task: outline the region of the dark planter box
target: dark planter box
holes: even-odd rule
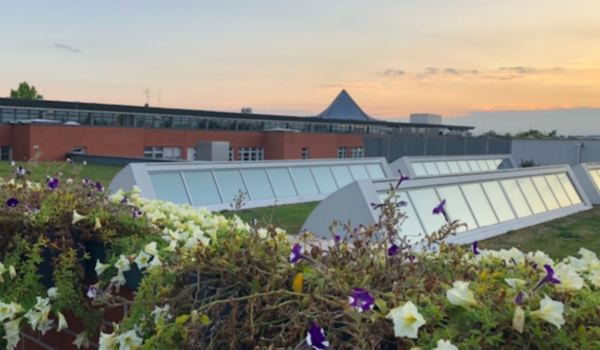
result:
[[[99,260],[103,263],[106,263],[107,257],[105,244],[102,243],[97,240],[88,240],[86,248],[90,256],[90,259],[86,261],[86,276],[97,277],[95,269],[97,260]],[[125,287],[132,290],[137,291],[143,277],[142,271],[139,270],[137,264],[133,263],[130,270],[123,273],[126,282],[124,286]]]
[[[53,274],[55,269],[54,262],[54,258],[58,256],[61,252],[55,251],[48,247],[41,247],[41,254],[42,261],[38,266],[38,274],[42,276],[38,281],[47,288],[50,288],[54,286]],[[72,233],[73,241],[71,248],[77,251],[77,259],[81,261],[83,259],[84,253],[80,248],[80,244],[85,247],[85,242],[80,239],[80,232],[77,231]],[[45,237],[49,239],[50,243],[56,239],[56,232],[48,232]],[[36,244],[38,240],[36,236],[31,240],[32,244]],[[85,268],[85,262],[82,262],[83,267]]]

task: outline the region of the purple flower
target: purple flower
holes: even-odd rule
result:
[[[17,174],[21,175],[25,175],[26,171],[25,170],[22,166],[19,166],[17,170]]]
[[[440,204],[433,209],[433,214],[436,215],[441,213],[445,213],[444,208],[446,202],[445,198]]]
[[[84,185],[88,185],[90,181],[89,179],[85,178],[83,181]]]
[[[96,286],[92,285],[91,284],[88,290],[87,295],[90,299],[93,299],[99,291],[99,290]]]
[[[532,292],[534,292],[547,282],[550,282],[554,284],[561,284],[561,283],[558,279],[554,278],[554,271],[551,266],[547,265],[543,265],[547,272],[547,275],[543,278],[538,283],[533,289]]]
[[[475,241],[472,246],[472,248],[474,255],[480,255],[480,252],[478,250],[478,246],[477,248],[478,242],[479,241]]]
[[[392,245],[388,250],[388,256],[390,256],[390,257],[398,253],[399,247],[396,245]]]
[[[121,201],[120,203],[125,204],[123,203],[128,203],[128,199],[126,195]]]
[[[356,288],[353,295],[349,297],[349,304],[355,308],[359,312],[365,311],[373,308],[373,297],[367,292],[360,288]]]
[[[334,242],[337,243],[339,243],[341,241],[341,237],[337,235],[334,237]]]
[[[406,176],[403,176],[402,172],[400,171],[402,170],[398,170],[400,177],[400,178],[395,188],[398,189],[401,184],[404,180],[410,180],[410,177]]]
[[[524,297],[526,296],[524,291],[520,290],[514,300],[514,303],[520,306],[522,306]]]
[[[19,201],[15,198],[11,198],[7,200],[6,205],[9,207],[16,207],[19,203]]]
[[[317,327],[314,323],[311,323],[310,329],[305,340],[306,343],[314,349],[321,350],[327,349],[329,345],[329,342],[325,340],[325,334],[322,328]]]
[[[379,204],[371,203],[371,205],[374,211],[375,210],[381,208],[385,206],[385,204]]]
[[[416,258],[414,255],[410,254],[409,254],[407,258],[410,262],[413,262]]]
[[[290,263],[292,267],[301,259],[304,259],[308,261],[313,262],[310,258],[303,254],[303,247],[298,244],[295,244],[293,248],[289,258],[290,259]]]
[[[134,220],[141,216],[142,216],[142,211],[137,209],[138,208],[134,208],[133,213],[133,218]]]
[[[101,182],[96,182],[94,185],[95,189],[96,187],[98,191],[103,192],[104,190],[104,189],[100,183]]]
[[[530,265],[531,265],[533,269],[537,269],[538,264],[537,263],[532,261],[531,263],[530,261]]]
[[[56,178],[51,180],[50,180],[48,184],[48,186],[50,189],[54,189],[58,187],[59,182],[58,178]]]
[[[400,202],[396,204],[396,206],[401,207],[407,206],[409,204],[405,201],[400,201]]]

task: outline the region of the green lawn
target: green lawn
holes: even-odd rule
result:
[[[299,232],[303,224],[313,210],[320,202],[310,202],[291,205],[285,205],[273,207],[249,209],[238,211],[237,214],[242,220],[248,222],[256,218],[260,224],[272,224],[287,231],[288,233],[295,234]],[[233,212],[223,211],[222,213],[225,217],[229,217],[233,216]]]
[[[122,167],[87,164],[83,168],[80,174],[80,178],[87,178],[95,181],[99,181],[104,187],[108,187],[114,177],[122,168]],[[73,169],[70,163],[63,161],[58,162],[38,162],[35,168],[34,168],[31,180],[36,181],[45,181],[46,175],[54,176],[60,167],[64,167],[62,171],[66,177]],[[8,176],[14,171],[9,165],[9,162],[3,161],[0,164],[0,178]],[[27,164],[25,163],[17,162],[17,166]]]

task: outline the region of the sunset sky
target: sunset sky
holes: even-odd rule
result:
[[[337,1],[147,1],[142,2],[112,1],[93,2],[70,1],[5,2],[2,6],[0,45],[0,96],[5,96],[22,81],[34,84],[47,100],[56,100],[140,105],[147,102],[141,87],[150,89],[150,105],[161,106],[238,112],[241,107],[252,107],[255,112],[313,116],[324,110],[342,89],[346,89],[364,111],[375,118],[405,118],[411,113],[441,113],[449,124],[477,125],[479,131],[494,129],[503,132],[518,132],[520,128],[559,129],[559,133],[600,134],[600,2],[579,0],[563,1],[464,1],[460,0],[432,1],[425,0]],[[505,122],[514,118],[519,124]]]

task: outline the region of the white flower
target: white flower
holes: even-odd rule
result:
[[[52,287],[47,290],[47,294],[49,298],[53,299],[57,297],[58,297],[59,293],[58,292],[58,288],[56,287]]]
[[[132,194],[137,193],[141,193],[141,192],[138,186],[136,184],[135,186],[134,184],[133,189],[131,192]]]
[[[446,293],[448,300],[454,305],[466,307],[469,306],[474,306],[478,305],[477,301],[475,300],[472,292],[468,288],[470,283],[461,281],[455,281],[452,289],[448,290]]]
[[[99,218],[95,218],[95,224],[94,229],[97,230],[101,228],[102,226]]]
[[[583,287],[584,281],[575,270],[571,265],[564,265],[560,264],[556,268],[554,277],[562,283],[556,285],[556,288],[560,290],[572,291],[579,290]]]
[[[163,319],[164,320],[172,318],[169,316],[170,305],[166,304],[161,308],[155,305],[155,309],[150,314],[154,316],[154,320],[155,324],[158,324],[159,319]]]
[[[52,328],[50,325],[51,321],[49,319],[49,314],[51,310],[49,306],[47,306],[39,311],[35,311],[32,309],[27,312],[24,316],[28,319],[32,329],[41,331],[43,335],[44,333]]]
[[[177,241],[175,240],[171,240],[169,245],[166,249],[165,247],[165,251],[175,252],[176,250],[177,245]]]
[[[505,279],[505,280],[510,287],[513,288],[517,288],[525,285],[526,283],[526,281],[519,279]]]
[[[126,283],[126,279],[125,279],[122,271],[119,271],[117,275],[112,278],[111,281],[117,288],[122,286]]]
[[[58,312],[59,323],[58,326],[57,331],[59,332],[63,330],[64,329],[68,328],[67,322],[64,316],[61,312]]]
[[[87,161],[84,160],[82,163],[84,166],[87,165]]]
[[[118,336],[117,341],[119,342],[120,346],[119,350],[131,350],[133,346],[134,347],[139,347],[142,343],[142,338],[141,338],[136,334],[135,330],[131,330]]]
[[[0,302],[0,321],[4,321],[6,319],[12,319],[17,314],[18,310],[17,311],[17,306],[14,302],[10,304],[5,304],[7,303]]]
[[[95,267],[95,271],[97,275],[98,279],[102,273],[112,265],[108,264],[103,264],[99,261],[101,260],[97,260]]]
[[[151,257],[150,255],[145,253],[146,252],[141,251],[138,255],[134,261],[137,265],[140,270],[148,266],[149,261]]]
[[[0,262],[0,283],[3,283],[4,281],[2,277],[2,276],[6,271],[6,270],[3,263]]]
[[[84,216],[77,213],[75,209],[73,212],[73,217],[72,224],[74,224],[82,220],[87,218],[87,216]]]
[[[418,311],[417,307],[410,301],[409,301],[401,307],[398,307],[390,310],[386,318],[392,320],[394,325],[394,329],[396,337],[400,337],[417,338],[419,328],[426,323],[422,315]]]
[[[540,302],[540,309],[531,313],[530,316],[532,317],[539,318],[553,324],[560,329],[565,322],[564,317],[563,319],[564,304],[560,302],[553,300],[546,295],[545,294],[545,298]]]
[[[519,306],[516,307],[514,314],[512,324],[513,328],[518,332],[522,334],[524,325],[525,315],[524,310]]]
[[[126,272],[124,271],[128,271],[131,269],[130,264],[130,263],[127,257],[121,254],[119,260],[115,263],[115,267],[119,270],[119,273]]]
[[[7,345],[6,349],[15,349],[20,340],[20,331],[19,326],[22,319],[23,318],[19,318],[12,321],[4,323],[5,334],[6,335],[2,337],[7,341]]]
[[[148,244],[147,244],[144,249],[144,252],[153,256],[156,256],[158,253],[156,249],[157,248],[157,244],[156,242],[152,242]]]
[[[432,350],[460,350],[455,346],[448,340],[444,340],[440,339],[436,344],[437,344],[437,347],[434,349]]]
[[[66,181],[66,184],[72,184],[73,183],[73,179],[72,178],[68,178]]]
[[[600,287],[600,270],[595,270],[593,273],[587,276],[590,281],[594,286],[599,287]]]
[[[117,334],[115,333],[110,334],[101,332],[100,334],[99,343],[99,350],[113,350],[116,344],[117,340]]]
[[[77,334],[76,339],[71,343],[75,345],[76,345],[79,350],[81,347],[88,348],[90,344],[89,345],[89,340],[84,331],[81,333]]]
[[[37,296],[36,299],[37,301],[35,306],[34,306],[36,310],[41,311],[42,311],[49,307],[49,298],[42,298],[39,296]]]
[[[151,267],[149,268],[154,268],[162,266],[163,264],[157,255],[151,261],[149,265]]]
[[[592,251],[582,247],[579,251],[578,253],[585,259],[586,258],[597,258],[597,254],[596,253]]]
[[[13,264],[9,268],[9,274],[11,278],[13,278],[17,277],[17,274]]]
[[[554,261],[545,253],[539,250],[534,253],[535,252],[529,252],[527,255],[527,260],[530,262],[535,262],[538,266],[538,268],[543,269],[543,265],[548,265],[552,266],[554,265]]]

